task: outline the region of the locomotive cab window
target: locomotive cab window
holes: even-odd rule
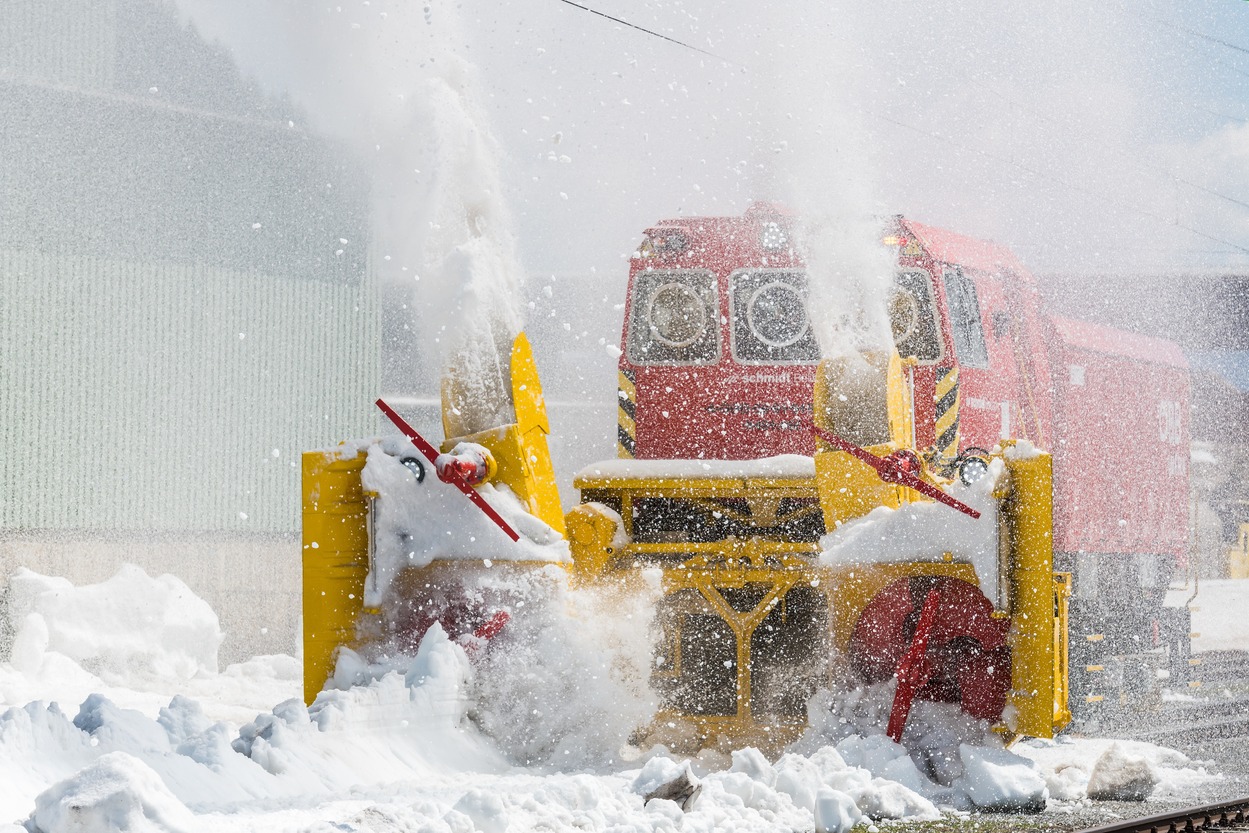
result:
[[[719,358],[719,315],[718,292],[715,277],[709,272],[655,270],[636,273],[634,280],[627,345],[629,361],[638,365],[683,365],[715,363]]]
[[[988,358],[983,331],[979,304],[974,282],[959,269],[947,269],[944,273],[944,281],[949,308],[953,341],[957,359],[964,366],[988,368]]]
[[[897,273],[889,304],[889,312],[895,344],[900,356],[914,358],[923,363],[934,363],[941,357],[941,342],[932,287],[928,273],[923,271],[901,271]]]
[[[730,278],[732,316],[731,329],[733,358],[745,364],[777,364],[814,363],[819,360],[819,350],[808,318],[806,306],[807,286],[805,273],[799,271],[753,270],[734,273]]]

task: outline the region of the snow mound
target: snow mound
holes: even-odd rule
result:
[[[45,576],[20,567],[11,578],[8,609],[10,625],[15,635],[9,660],[19,670],[30,674],[52,669],[64,656],[106,682],[132,680],[137,676],[183,679],[217,672],[217,652],[223,638],[218,619],[212,608],[177,578],[168,574],[153,578],[135,565],[123,565],[113,577],[98,584],[75,586],[64,578]]]
[[[455,487],[427,474],[421,481],[401,460],[412,458],[423,461],[421,453],[404,437],[388,437],[373,441],[360,441],[341,445],[338,451],[368,454],[360,479],[365,489],[376,494],[372,530],[374,549],[373,570],[366,588],[365,604],[374,605],[381,603],[395,578],[403,569],[425,567],[434,560],[569,562],[571,558],[566,540],[553,529],[526,510],[517,496],[503,483],[485,483],[476,492],[520,534],[515,543]]]
[[[1096,801],[1143,801],[1153,792],[1158,780],[1145,756],[1128,754],[1118,743],[1112,743],[1097,760],[1089,777],[1086,790],[1088,797]]]
[[[191,812],[169,790],[156,772],[137,758],[122,752],[113,752],[106,755],[73,776],[52,786],[37,797],[35,809],[26,823],[29,833],[90,833],[94,831],[112,831],[116,833],[189,833],[197,828]]]
[[[995,812],[1040,812],[1045,809],[1048,798],[1048,790],[1044,779],[1028,759],[1004,749],[994,749],[987,747],[972,747],[962,743],[959,747],[959,755],[965,774],[953,785],[964,791],[978,809]]]
[[[1061,736],[1053,740],[1029,739],[1015,745],[1012,750],[1030,759],[1036,764],[1047,784],[1053,799],[1064,801],[1081,801],[1090,797],[1089,787],[1092,774],[1098,763],[1113,746],[1121,750],[1112,756],[1112,760],[1126,758],[1145,761],[1157,782],[1149,796],[1150,800],[1191,801],[1194,794],[1225,777],[1210,772],[1178,751],[1139,741],[1100,739],[1076,739]],[[1121,768],[1113,765],[1112,770]]]
[[[1005,465],[999,458],[990,462],[987,473],[969,486],[956,481],[945,489],[949,494],[980,512],[980,517],[975,519],[942,504],[925,500],[904,504],[897,509],[880,505],[864,516],[846,522],[822,536],[820,563],[827,566],[924,561],[942,561],[945,553],[954,553],[959,560],[972,563],[981,587],[997,587],[999,525],[997,507],[993,491],[1005,471]]]

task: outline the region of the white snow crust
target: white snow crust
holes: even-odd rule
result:
[[[998,501],[991,495],[1000,478],[1005,476],[1005,463],[996,458],[991,461],[986,474],[969,486],[957,481],[944,489],[947,493],[981,513],[977,519],[945,505],[927,500],[904,504],[897,509],[881,506],[830,531],[821,538],[821,563],[827,565],[850,565],[922,561],[941,561],[947,552],[973,565],[980,585],[991,598],[998,585]]]
[[[213,658],[220,634],[213,628],[182,629],[136,619],[124,641],[132,655],[154,658],[124,679],[124,665],[110,666],[110,685],[35,636],[82,631],[97,613],[88,605],[45,605],[38,617],[22,616],[15,635],[25,666],[0,661],[4,712],[0,712],[0,830],[235,831],[431,830],[440,831],[555,829],[666,831],[845,829],[856,823],[894,818],[923,819],[980,806],[1017,806],[1038,797],[1080,801],[1093,765],[1112,742],[1091,740],[1029,741],[1001,751],[979,725],[939,704],[916,703],[902,747],[883,736],[892,686],[819,693],[810,704],[812,727],[800,741],[774,763],[752,748],[683,762],[659,747],[645,751],[627,746],[627,732],[654,703],[630,704],[628,658],[645,642],[647,598],[633,603],[578,595],[564,588],[553,594],[507,651],[470,652],[433,626],[411,658],[395,658],[390,669],[374,665],[357,685],[324,691],[309,708],[299,698],[298,663],[291,657],[264,657],[217,673],[204,661],[189,680],[171,656]],[[1141,743],[1120,742],[1128,756],[1145,757],[1159,779],[1154,798],[1181,796],[1215,777],[1173,751]],[[123,599],[152,594],[153,610],[175,622],[204,603],[186,594],[178,606],[166,606],[152,588],[185,589],[128,567],[107,582]],[[687,768],[699,788],[685,811],[675,800],[643,797]],[[25,590],[90,597],[99,590],[26,572]],[[11,696],[38,690],[38,698],[19,704]],[[79,696],[84,680],[99,683],[97,692]],[[246,708],[268,696],[266,708]],[[48,667],[73,673],[47,676]]]
[[[503,483],[485,483],[476,490],[521,537],[515,542],[461,492],[456,487],[438,480],[432,466],[406,438],[395,436],[340,445],[340,453],[364,453],[368,456],[360,478],[365,489],[375,493],[373,537],[374,553],[373,569],[366,587],[366,605],[380,605],[395,576],[406,567],[423,567],[436,560],[568,562],[571,558],[566,541],[558,533],[527,510],[513,492]],[[426,465],[426,477],[419,484],[414,473],[399,461],[413,456]]]

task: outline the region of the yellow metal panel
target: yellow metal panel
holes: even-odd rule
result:
[[[580,504],[568,512],[564,520],[573,561],[572,574],[576,579],[589,580],[604,573],[615,554],[612,545],[618,526],[616,518],[600,507],[592,504]]]
[[[369,567],[368,500],[360,485],[360,473],[367,458],[362,454],[347,459],[332,451],[305,452],[302,457],[303,551],[303,616],[304,700],[312,703],[333,670],[335,649],[340,645],[353,643]]]
[[[1049,737],[1070,720],[1065,687],[1056,686],[1056,678],[1065,676],[1062,657],[1057,656],[1052,538],[1052,458],[1045,453],[1029,459],[1007,460],[1013,492],[1004,505],[1011,541],[1012,582],[1011,607],[1013,626],[1011,633],[1012,663],[1012,688],[1009,704],[1013,709],[1016,734]],[[1066,623],[1059,623],[1064,633]]]
[[[511,354],[512,397],[518,426],[522,435],[528,435],[531,430],[539,428],[544,435],[550,432],[543,391],[530,344],[525,333],[521,332],[514,341]]]
[[[894,349],[890,356],[887,374],[887,406],[891,441],[899,447],[914,448],[914,414],[912,390],[910,380],[910,369],[914,367],[917,361],[913,356],[903,360]]]
[[[1069,602],[1072,592],[1072,574],[1067,572],[1054,572],[1054,604],[1055,616],[1053,626],[1054,678],[1054,715],[1053,722],[1055,731],[1070,722],[1072,716],[1069,709],[1070,681],[1069,646]]]
[[[818,451],[815,456],[816,482],[826,530],[833,530],[842,523],[866,514],[879,505],[897,509],[901,502],[898,487],[883,482],[872,468],[846,452],[838,451]],[[883,449],[893,450],[887,446],[868,449],[878,453]]]

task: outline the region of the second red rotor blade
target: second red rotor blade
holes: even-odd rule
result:
[[[972,517],[977,520],[981,515],[978,511],[918,477],[888,464],[886,460],[875,455],[862,448],[816,426],[812,426],[812,431],[820,438],[837,448],[850,454],[873,468],[881,478],[887,482],[896,482]]]

